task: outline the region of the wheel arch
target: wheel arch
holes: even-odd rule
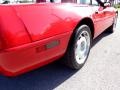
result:
[[[92,19],[87,17],[88,18],[85,18],[81,19],[74,29],[69,41],[67,48],[68,50],[68,48],[71,44],[73,41],[76,30],[82,25],[87,25],[91,28],[90,29],[92,36],[92,40],[94,37],[95,31],[94,27],[94,23],[93,23]]]
[[[85,25],[89,26],[92,36],[93,39],[94,37],[95,31],[94,24],[92,19],[88,17],[81,19],[75,28],[73,32],[75,32],[76,29],[80,27],[80,26],[85,24]]]

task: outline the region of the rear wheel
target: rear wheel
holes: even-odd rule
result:
[[[74,34],[70,43],[67,50],[64,61],[66,65],[73,69],[79,69],[83,66],[87,59],[90,51],[92,38],[91,37],[91,33],[90,28],[86,25],[81,25],[76,31]]]

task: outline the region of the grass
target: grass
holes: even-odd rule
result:
[[[120,12],[120,8],[116,8],[119,10]]]
[[[118,10],[120,10],[120,8],[115,8]]]

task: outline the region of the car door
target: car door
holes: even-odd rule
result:
[[[100,7],[96,0],[92,0],[92,7],[93,13],[92,17],[94,18],[95,28],[95,34],[96,36],[103,32],[107,27],[106,22],[107,15],[104,10],[105,10],[101,5]]]
[[[106,27],[110,27],[108,26],[112,25],[113,21],[114,17],[113,19],[114,15],[114,11],[112,6],[111,8],[110,5],[107,5],[109,3],[106,3],[106,7],[104,10],[104,13],[106,17],[105,16],[105,21]]]

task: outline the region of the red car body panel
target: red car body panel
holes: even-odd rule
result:
[[[103,9],[99,7],[91,6],[87,5],[69,4],[60,4],[43,3],[39,4],[30,4],[10,5],[0,5],[0,36],[1,40],[0,44],[1,48],[0,57],[0,67],[1,73],[2,73],[8,76],[14,76],[28,71],[38,67],[42,66],[62,57],[66,51],[70,38],[74,30],[81,20],[86,19],[84,18],[89,18],[93,21],[94,27],[94,36],[93,38],[97,37],[98,35],[111,25],[115,16],[115,9],[111,7],[104,9],[105,10],[103,13]],[[98,14],[95,14],[96,10],[97,10]]]
[[[59,58],[65,53],[67,46],[70,36],[70,33],[66,33],[64,34],[58,35],[51,37],[47,39],[42,40],[32,43],[23,45],[23,46],[11,48],[6,50],[6,51],[1,52],[0,57],[1,58],[0,61],[1,71],[4,75],[11,76],[15,76],[17,75],[33,69],[44,65],[49,63]],[[46,45],[52,41],[53,41],[58,39],[61,44],[55,47],[50,49],[46,48]]]
[[[30,43],[31,41],[29,37],[27,32],[26,31],[25,27],[21,21],[19,19],[17,15],[17,13],[15,13],[13,8],[9,6],[3,6],[5,5],[1,6],[0,7],[0,31],[1,43],[3,44],[2,47],[2,48],[6,49],[4,48],[9,48],[15,46],[21,45],[26,43]]]
[[[25,5],[23,9],[23,6],[16,6],[14,7],[16,11],[17,12],[19,13],[19,17],[20,17],[27,28],[28,31],[31,36],[33,42],[34,41],[35,41],[43,39],[56,35],[72,31],[75,27],[79,21],[81,17],[79,16],[81,15],[77,15],[77,13],[79,14],[81,13],[75,12],[73,11],[78,8],[74,5],[75,6],[69,5],[67,7],[65,3],[65,5],[57,4],[45,5],[47,4],[35,4],[31,5]],[[41,24],[40,22],[41,20]]]

